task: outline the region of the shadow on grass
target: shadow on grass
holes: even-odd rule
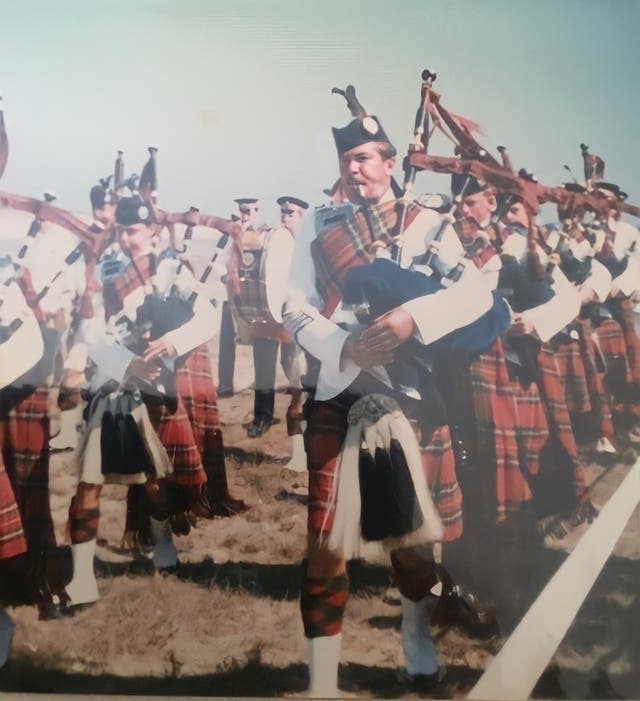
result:
[[[263,564],[252,562],[228,562],[216,564],[212,559],[208,558],[198,563],[180,563],[175,574],[180,580],[192,582],[208,588],[215,587],[246,592],[255,596],[269,598],[275,600],[294,600],[299,597],[302,574],[302,564]],[[350,586],[350,592],[355,595],[382,595],[383,590],[389,585],[389,569],[383,566],[374,565],[353,560],[348,567]],[[152,561],[143,559],[117,563],[109,562],[95,558],[95,570],[98,577],[110,578],[122,576],[149,576],[155,572]]]

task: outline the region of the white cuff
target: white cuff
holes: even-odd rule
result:
[[[356,378],[362,369],[351,360],[346,358],[341,365],[342,350],[349,333],[324,317],[318,316],[311,322],[306,324],[296,335],[297,342],[314,357],[320,360],[321,364],[316,395],[317,399],[322,400],[332,398],[348,387]]]
[[[532,323],[540,340],[546,342],[576,318],[580,310],[580,296],[576,289],[572,287],[571,290],[563,290],[557,294],[548,302],[523,312],[523,317]]]
[[[198,296],[194,305],[194,314],[192,318],[181,326],[165,334],[165,339],[174,346],[178,357],[183,355],[196,348],[200,345],[208,341],[214,336],[217,322],[217,312],[214,306],[202,296]]]
[[[640,265],[636,259],[630,256],[629,255],[627,266],[623,273],[613,280],[612,286],[618,288],[626,297],[631,295],[640,287]]]
[[[609,294],[611,287],[612,280],[611,275],[607,268],[594,258],[591,263],[591,273],[585,282],[585,285],[591,288],[600,302],[604,302]]]

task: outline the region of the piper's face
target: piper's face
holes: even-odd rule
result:
[[[153,245],[154,230],[145,224],[140,223],[127,227],[118,227],[118,239],[123,252],[131,258],[136,258],[140,256],[151,252]]]
[[[530,218],[526,208],[521,202],[516,202],[511,205],[504,216],[505,221],[509,224],[514,224],[519,225],[526,229],[529,229]]]
[[[281,207],[281,222],[294,236],[300,230],[304,211],[303,208],[298,205],[287,203]]]
[[[258,208],[256,204],[243,204],[239,206],[240,220],[243,230],[245,230],[254,226],[257,220]]]
[[[105,226],[109,226],[115,222],[115,205],[111,204],[104,204],[103,207],[94,210],[93,214],[94,218]]]
[[[383,158],[380,152],[380,144],[376,142],[367,142],[342,154],[339,159],[341,180],[344,191],[350,201],[356,204],[375,203],[379,201],[389,189],[395,163],[395,158]]]
[[[480,192],[475,194],[464,197],[458,206],[460,211],[464,217],[473,219],[478,224],[482,226],[486,225],[490,220],[492,213],[496,211],[497,203],[494,195],[486,192]]]

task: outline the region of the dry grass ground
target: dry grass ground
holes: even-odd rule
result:
[[[290,454],[284,421],[277,424],[261,439],[247,439],[243,424],[250,420],[252,404],[250,348],[240,346],[238,361],[238,395],[220,402],[225,441],[228,451],[227,470],[233,494],[247,500],[252,509],[244,516],[199,523],[188,536],[176,538],[181,564],[176,575],[159,576],[148,559],[119,550],[124,520],[124,488],[111,486],[104,489],[96,567],[101,597],[97,604],[71,619],[41,622],[34,607],[19,607],[12,612],[17,624],[12,659],[0,676],[0,689],[37,692],[205,695],[300,695],[306,686],[305,643],[298,607],[298,598],[306,532],[306,499],[286,492],[279,472]],[[640,561],[639,517],[637,513],[616,549],[616,567],[578,633],[567,636],[539,690],[567,697],[567,684],[586,689],[590,671],[601,666],[610,675],[624,676],[636,662],[628,658],[640,648],[627,629],[612,636],[602,630],[602,615],[615,616],[620,609],[637,616],[637,589],[630,585]],[[384,563],[360,563],[351,568],[352,596],[348,604],[343,641],[341,685],[347,694],[365,697],[386,694],[402,661],[399,628],[399,608],[381,600],[390,580]],[[461,697],[473,684],[501,644],[500,639],[480,644],[453,630],[436,631],[441,657],[449,668],[438,697]],[[68,542],[65,529],[68,506],[76,481],[71,452],[55,454],[51,461],[51,503],[61,544]],[[593,465],[588,468],[596,503],[604,503],[629,468],[621,464],[608,470]],[[558,551],[547,551],[549,575],[581,533],[571,533]],[[279,392],[275,413],[283,418],[289,397]]]

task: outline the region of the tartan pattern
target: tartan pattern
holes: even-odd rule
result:
[[[565,398],[568,410],[572,413],[586,414],[593,409],[579,341],[569,338],[563,334],[552,337],[551,342],[559,373],[563,383],[565,392]]]
[[[636,362],[639,356],[634,349],[638,342],[638,337],[634,328],[633,309],[623,311],[612,304],[611,309],[616,319],[608,320],[598,326],[596,333],[606,367],[605,378],[604,382],[613,403],[613,410],[617,416],[623,416],[636,417],[640,416],[640,403],[635,399],[640,383],[633,380],[634,372],[631,360]]]
[[[5,468],[13,489],[15,500],[19,510],[28,550],[37,552],[55,548],[56,543],[49,499],[49,442],[48,387],[39,387],[33,390],[16,390],[8,387],[0,391],[0,444]]]
[[[539,454],[549,437],[547,422],[536,385],[532,383],[526,389],[509,377],[504,351],[503,341],[499,338],[488,352],[478,357],[468,368],[464,383],[458,389],[458,406],[461,402],[468,403],[471,396],[471,406],[458,417],[475,434],[476,462],[473,469],[484,472],[485,478],[493,484],[492,493],[487,492],[486,483],[483,487],[489,498],[493,499],[497,522],[502,522],[533,498],[527,476],[537,474],[539,470]]]
[[[215,388],[207,349],[202,345],[176,361],[175,377],[177,401],[171,405],[165,400],[155,396],[143,395],[151,421],[174,467],[174,472],[170,480],[185,486],[203,485],[207,480],[203,465],[200,449],[204,447],[204,437],[207,430],[218,423]],[[123,307],[123,300],[141,285],[152,276],[153,269],[152,255],[135,259],[140,275],[133,265],[129,264],[122,274],[104,286],[103,291],[106,317],[118,313]],[[212,405],[205,408],[208,401]],[[194,425],[190,419],[193,415]]]
[[[10,558],[25,552],[27,548],[18,507],[16,503],[12,487],[0,454],[0,560]]]
[[[336,635],[341,632],[343,616],[348,597],[348,578],[346,574],[341,574],[326,580],[320,580],[304,578],[301,592],[300,605],[306,638],[311,638]]]
[[[444,425],[435,429],[428,444],[421,447],[422,462],[433,501],[442,522],[444,529],[443,541],[447,542],[461,537],[463,529],[462,493],[457,480],[455,456],[453,450],[449,426]]]
[[[312,403],[312,409],[308,416],[305,437],[309,476],[308,531],[323,536],[330,534],[334,515],[331,510],[331,499],[334,483],[338,476],[337,468],[347,428],[347,416],[350,406],[356,398],[348,396],[344,393],[332,400]],[[443,426],[436,429],[426,445],[421,446],[422,461],[430,491],[444,528],[443,542],[460,537],[463,528],[462,515],[462,494],[457,481],[455,461],[448,427]]]
[[[606,363],[609,364],[614,360],[622,358],[624,360],[626,381],[630,383],[631,379],[630,369],[627,358],[625,338],[623,331],[619,323],[612,319],[607,319],[597,326],[595,331],[598,339],[599,346]]]
[[[609,304],[612,314],[621,326],[626,348],[626,354],[629,366],[629,377],[632,384],[640,384],[640,339],[635,329],[634,308],[633,302],[628,298],[612,300]]]
[[[595,346],[592,336],[593,331],[591,321],[585,318],[577,318],[572,324],[579,336],[578,342],[572,341],[568,344],[562,344],[559,338],[552,339],[559,373],[565,384],[567,407],[571,413],[591,414],[597,417],[601,436],[614,438],[614,430],[611,411],[604,385],[602,374],[598,371]],[[579,362],[575,355],[577,351],[579,355]],[[572,346],[570,350],[566,349],[568,345]],[[586,390],[586,397],[582,392]]]
[[[186,409],[209,486],[209,497],[211,501],[221,500],[228,496],[225,461],[221,443],[216,385],[212,372],[212,365],[208,344],[202,344],[177,363],[175,378],[176,388]]]
[[[120,275],[112,279],[105,281],[103,285],[103,292],[105,315],[107,319],[112,316],[120,312],[123,308],[123,302],[127,296],[143,284],[134,265],[131,262]],[[149,281],[153,274],[155,266],[155,260],[152,265],[152,258],[156,257],[151,255],[147,255],[136,259],[136,265],[142,277],[145,281]]]
[[[375,241],[381,240],[388,245],[392,242],[393,237],[399,234],[399,229],[402,213],[402,200],[394,200],[377,206],[361,208],[348,220],[327,231],[313,241],[311,245],[311,254],[314,262],[316,274],[316,286],[325,303],[323,314],[329,318],[341,300],[344,277],[349,269],[370,263],[373,259],[369,246]],[[409,227],[423,208],[413,201],[407,207],[405,218],[405,229]]]
[[[584,466],[579,457],[568,408],[564,396],[564,386],[554,356],[553,350],[549,343],[544,343],[541,347],[536,360],[540,376],[540,393],[546,409],[550,431],[554,433],[569,457],[573,465],[573,483],[576,497],[581,498],[586,490],[585,473]]]

